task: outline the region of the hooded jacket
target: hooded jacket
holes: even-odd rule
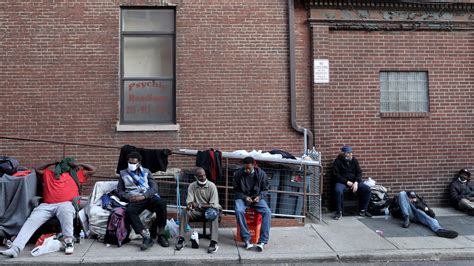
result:
[[[332,170],[333,176],[336,180],[337,184],[338,183],[346,184],[348,181],[361,183],[362,171],[359,165],[358,160],[353,156],[351,161],[346,161],[342,153],[334,160]]]

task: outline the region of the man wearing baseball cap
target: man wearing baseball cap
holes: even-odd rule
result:
[[[362,172],[357,159],[352,154],[353,150],[351,146],[345,145],[341,148],[341,152],[334,161],[333,164],[332,172],[336,182],[335,187],[335,195],[336,211],[334,219],[339,220],[342,216],[342,209],[344,198],[344,192],[349,190],[353,193],[357,193],[359,200],[359,215],[365,217],[373,217],[367,210],[371,195],[371,191],[370,187],[361,182]]]

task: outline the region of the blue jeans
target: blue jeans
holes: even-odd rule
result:
[[[367,211],[367,210],[371,195],[371,191],[370,187],[362,183],[359,183],[357,192],[359,200],[359,209]],[[344,196],[344,192],[349,190],[350,189],[347,185],[340,183],[336,183],[335,187],[335,191],[336,199],[335,198],[336,206],[336,212],[340,213],[343,209]]]
[[[416,208],[410,201],[409,197],[405,191],[401,191],[399,194],[399,203],[402,213],[403,217],[409,217],[410,221],[420,223],[427,226],[434,232],[435,232],[443,228],[439,224],[437,220],[433,218],[428,215],[422,210]]]
[[[258,212],[262,214],[262,220],[260,236],[258,242],[267,244],[269,239],[269,235],[271,218],[271,211],[267,204],[267,203],[264,199],[260,199],[258,203],[253,204],[249,207],[255,208]],[[241,238],[245,241],[250,240],[250,235],[247,224],[245,218],[245,212],[248,207],[242,199],[235,199],[235,211],[236,219],[239,225],[240,229]]]

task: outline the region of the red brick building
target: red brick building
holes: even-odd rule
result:
[[[253,150],[282,149],[300,156],[303,150],[303,136],[293,128],[306,128],[313,133],[310,140],[321,153],[326,171],[343,143],[352,145],[365,173],[396,192],[403,188],[416,189],[428,197],[429,202],[446,203],[446,186],[457,169],[474,166],[470,153],[473,147],[473,109],[471,105],[474,80],[474,3],[470,1],[352,1],[345,0],[329,1],[240,0],[230,1],[201,0],[124,0],[120,1],[7,1],[0,14],[0,73],[2,117],[0,136],[119,147],[125,144],[154,148],[187,149]],[[116,149],[75,145],[64,146],[59,144],[0,139],[0,153],[17,157],[26,166],[58,158],[65,152],[83,160],[99,164],[99,178],[112,176],[118,156]],[[295,112],[291,121],[291,87],[294,91]],[[325,191],[331,183],[325,179]]]

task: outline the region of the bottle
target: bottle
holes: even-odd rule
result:
[[[390,213],[388,208],[387,206],[384,210],[384,219],[387,220],[389,219],[389,215]]]

